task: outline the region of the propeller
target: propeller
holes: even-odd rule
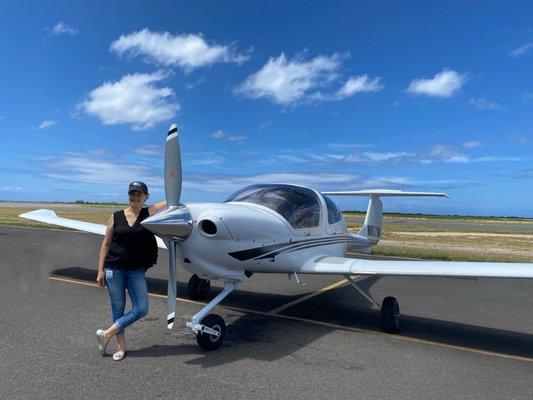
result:
[[[169,275],[167,291],[167,325],[168,329],[172,329],[174,323],[177,291],[176,258],[179,254],[178,244],[186,240],[190,235],[192,231],[192,218],[187,207],[180,203],[182,179],[181,157],[179,143],[178,128],[176,124],[172,124],[169,129],[166,140],[165,150],[164,173],[165,193],[167,206],[166,210],[162,211],[147,218],[142,222],[144,226],[155,234],[166,240],[169,257],[168,261],[169,269]]]

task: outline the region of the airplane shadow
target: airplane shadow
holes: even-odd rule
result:
[[[240,315],[227,308],[225,316],[233,321],[228,326],[223,346],[215,352],[204,352],[194,344],[170,346],[166,345],[155,345],[142,349],[129,351],[128,356],[149,357],[160,357],[184,354],[196,354],[204,356],[185,362],[207,368],[247,358],[272,361],[285,357],[306,346],[336,329],[322,325],[316,325],[311,329],[306,328],[307,323],[293,320],[252,313]],[[402,327],[401,336],[461,347],[533,359],[533,335],[517,332],[402,314]],[[371,331],[381,332],[379,310],[373,309],[357,300],[357,296],[353,294],[353,303],[338,301],[339,291],[346,290],[354,291],[351,287],[345,286],[314,297],[285,310],[282,315],[318,321]],[[237,290],[222,302],[223,306],[266,312],[301,296],[292,296]],[[53,276],[77,279],[83,281],[94,282],[96,270],[80,267],[59,268],[52,272]],[[166,296],[167,280],[147,278],[148,291]],[[381,277],[370,277],[357,282],[368,291]],[[183,298],[187,286],[187,282],[178,282],[178,295]],[[216,296],[222,289],[218,287],[211,287],[210,299]],[[348,365],[348,369],[359,369],[358,365]],[[274,345],[263,346],[270,343]]]

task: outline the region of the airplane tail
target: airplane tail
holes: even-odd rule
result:
[[[381,238],[382,226],[382,203],[380,197],[385,196],[399,196],[422,197],[448,197],[445,193],[425,192],[405,192],[397,190],[377,189],[373,190],[350,191],[334,192],[323,192],[323,194],[328,195],[353,196],[370,196],[367,211],[363,225],[358,233],[360,235],[377,241]]]
[[[362,236],[378,240],[381,238],[382,224],[382,202],[378,195],[370,195],[367,211],[363,225],[359,231],[358,234]]]

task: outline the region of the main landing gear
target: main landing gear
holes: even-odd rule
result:
[[[188,282],[187,289],[188,297],[193,300],[201,300],[207,298],[209,294],[210,288],[210,281],[206,279],[201,279],[195,274],[191,276]]]
[[[226,330],[226,326],[223,318],[215,314],[207,314],[236,288],[236,282],[225,282],[223,291],[217,295],[214,299],[193,316],[191,320],[186,323],[186,326],[193,330],[196,334],[197,344],[203,349],[208,351],[217,349],[221,345],[225,335]]]
[[[376,305],[381,311],[381,328],[387,333],[398,333],[400,330],[400,311],[397,299],[390,296],[385,298],[382,303],[381,306],[366,292],[348,275],[343,275],[354,288],[355,288],[358,293],[370,303]]]

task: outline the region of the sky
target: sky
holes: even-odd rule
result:
[[[135,179],[147,182],[152,201],[163,200],[163,145],[168,128],[173,121],[179,124],[183,167],[182,202],[222,201],[239,188],[256,183],[295,183],[323,191],[379,188],[446,192],[452,199],[385,198],[384,211],[469,215],[533,216],[533,2],[460,1],[437,5],[433,2],[259,1],[90,1],[7,1],[0,2],[0,200],[127,202],[127,185]],[[342,209],[365,209],[366,199],[335,198]]]

